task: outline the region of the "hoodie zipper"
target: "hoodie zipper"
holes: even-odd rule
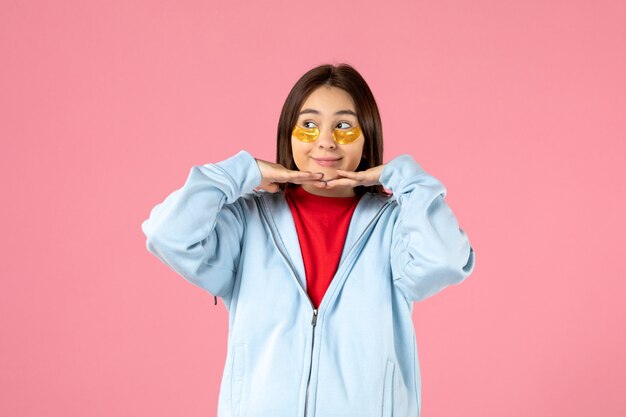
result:
[[[313,312],[312,323],[311,321],[312,329],[311,354],[308,376],[307,380],[305,400],[304,411],[304,417],[307,417],[308,402],[310,386],[310,382],[312,373],[313,355],[315,333],[315,329],[318,313],[318,309],[314,307],[313,303],[305,290],[300,283],[298,279],[296,279],[300,288],[302,289],[311,306]],[[286,261],[292,271],[294,277],[297,277],[296,269],[292,262],[290,257],[284,250],[283,245],[277,244],[276,246],[283,257]],[[275,242],[278,242],[278,238],[275,235],[274,226],[273,222],[269,222],[268,215],[263,209],[260,211],[265,221],[269,228]]]
[[[313,351],[315,336],[315,328],[317,320],[318,309],[313,309],[313,316],[311,324],[312,326],[312,335],[311,354],[309,372],[307,381],[305,401],[304,412],[304,417],[306,417],[307,413],[309,393],[310,381],[312,372],[313,356]]]
[[[310,382],[312,373],[313,355],[316,321],[317,323],[318,310],[313,304],[305,289],[303,288],[298,279],[295,280],[303,291],[309,302],[313,311],[312,324],[311,356],[305,396],[304,417],[307,417]],[[292,271],[294,277],[297,277],[296,269],[292,262],[290,256],[285,251],[282,245],[278,244],[279,240],[276,236],[274,228],[275,226],[274,222],[269,220],[269,214],[264,210],[266,209],[264,201],[260,201],[262,208],[260,212],[269,228],[278,249],[281,254],[286,261]],[[372,223],[380,217],[381,213],[389,206],[386,204],[380,208],[374,217],[370,221],[356,241],[350,251],[351,253],[369,229]],[[343,265],[339,265],[338,270],[341,266]]]

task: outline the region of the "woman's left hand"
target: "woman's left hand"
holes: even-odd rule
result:
[[[360,171],[356,172],[337,169],[338,177],[327,181],[325,186],[319,187],[329,189],[337,187],[344,187],[369,186],[381,184],[380,179],[381,174],[385,165],[384,164],[370,168],[364,171]]]

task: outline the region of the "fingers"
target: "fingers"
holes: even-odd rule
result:
[[[349,185],[355,187],[361,185],[366,185],[367,181],[367,176],[366,172],[362,171],[355,172],[337,169],[337,173],[341,176],[334,180],[333,179],[333,184],[328,185],[335,186]],[[342,179],[344,181],[338,181]]]
[[[313,184],[317,186],[321,184],[323,189],[325,182],[320,180],[324,173],[314,173],[295,171],[291,171],[297,175],[287,178],[276,177],[267,179],[260,185],[254,188],[255,191],[264,190],[274,193],[280,191],[280,184],[284,183],[305,184]]]
[[[357,185],[369,186],[373,185],[380,184],[380,167],[376,167],[376,169],[369,169],[365,171],[359,171],[355,172],[351,171],[347,171],[338,169],[337,172],[340,176],[351,179],[355,181]]]
[[[355,187],[359,185],[361,185],[360,182],[351,178],[336,178],[326,182],[324,187],[321,188],[331,189],[337,187]]]
[[[324,174],[320,172],[316,173],[312,173],[307,171],[288,171],[284,178],[280,178],[285,182],[289,182],[299,184],[309,183],[314,182],[318,182],[322,179]]]
[[[363,171],[356,172],[337,169],[337,173],[343,177],[355,179],[359,179],[363,175]]]

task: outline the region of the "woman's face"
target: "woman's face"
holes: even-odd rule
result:
[[[360,163],[364,145],[364,137],[362,132],[355,141],[345,144],[339,144],[333,139],[333,129],[346,130],[359,126],[353,99],[346,91],[336,87],[322,86],[312,92],[303,103],[297,121],[298,126],[306,128],[318,127],[320,133],[318,138],[313,142],[303,142],[292,136],[291,141],[294,161],[299,171],[324,172],[323,180],[328,180],[338,177],[336,169],[354,171]]]

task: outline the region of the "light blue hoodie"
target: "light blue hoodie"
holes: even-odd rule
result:
[[[193,167],[184,185],[155,206],[142,225],[149,251],[187,280],[222,299],[229,313],[228,346],[218,405],[218,417],[419,417],[421,406],[421,378],[412,314],[413,302],[421,300],[465,279],[474,270],[474,252],[465,233],[444,199],[447,192],[442,182],[427,173],[408,155],[402,155],[386,163],[380,178],[382,185],[393,192],[392,198],[368,192],[361,198],[352,217],[338,269],[318,309],[314,309],[306,291],[305,272],[295,225],[283,192],[273,193],[252,190],[261,183],[261,173],[253,156],[243,150],[224,161]]]

